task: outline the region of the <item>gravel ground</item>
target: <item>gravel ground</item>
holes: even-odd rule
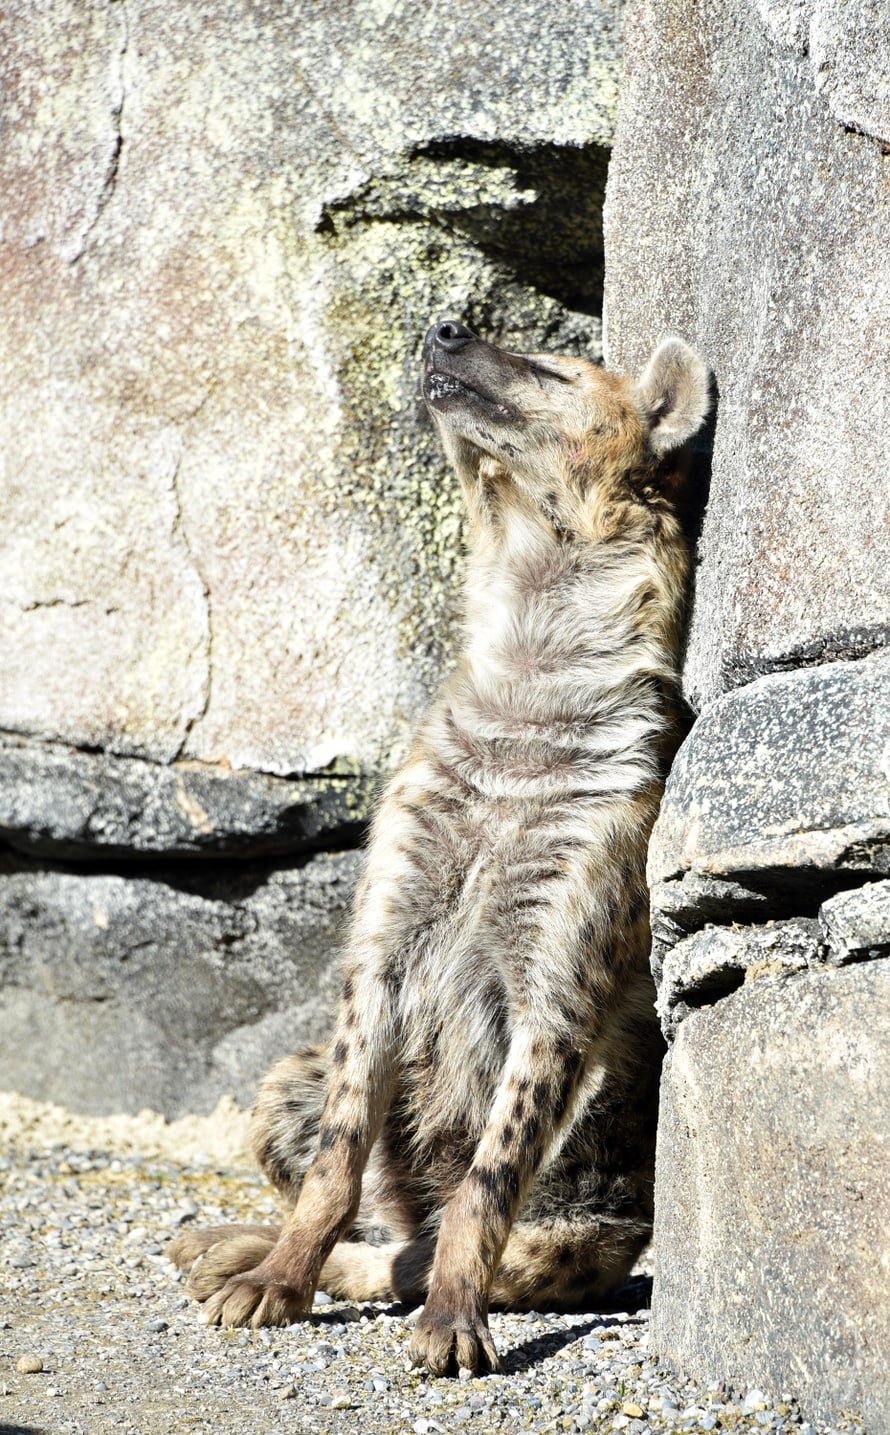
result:
[[[313,1319],[282,1330],[221,1331],[204,1327],[162,1248],[184,1222],[271,1218],[277,1207],[268,1189],[242,1158],[244,1115],[224,1103],[213,1116],[167,1125],[153,1113],[92,1121],[15,1097],[0,1097],[0,1221],[3,1229],[0,1318],[0,1435],[19,1431],[93,1435],[112,1430],[158,1435],[182,1431],[230,1431],[240,1435],[303,1431],[377,1435],[568,1431],[775,1431],[798,1435],[823,1435],[828,1427],[805,1424],[789,1396],[698,1387],[658,1364],[647,1352],[649,1277],[645,1266],[621,1291],[620,1308],[577,1315],[493,1315],[492,1328],[506,1368],[502,1375],[436,1381],[406,1367],[406,1341],[412,1313],[390,1305],[344,1306],[319,1295]]]

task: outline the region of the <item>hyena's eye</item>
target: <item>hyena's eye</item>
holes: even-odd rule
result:
[[[528,367],[536,377],[541,377],[556,381],[563,384],[571,384],[574,376],[550,368],[536,361],[528,360]]]

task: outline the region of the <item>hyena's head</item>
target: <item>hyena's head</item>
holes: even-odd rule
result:
[[[703,423],[708,409],[708,373],[698,356],[679,338],[667,338],[657,347],[639,378],[618,376],[582,359],[549,355],[520,355],[490,345],[454,319],[435,324],[428,332],[423,348],[422,392],[467,495],[472,519],[478,523],[517,509],[538,513],[560,531],[601,536],[622,516],[669,501],[683,470],[683,448]]]

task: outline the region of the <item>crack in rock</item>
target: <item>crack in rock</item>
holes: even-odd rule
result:
[[[111,92],[110,118],[111,122],[110,152],[96,201],[94,212],[77,238],[73,247],[65,256],[69,264],[75,265],[87,251],[95,231],[116,190],[123,147],[123,115],[126,96],[125,61],[129,44],[129,24],[125,0],[109,0],[108,10],[109,16],[116,10],[120,13],[120,34],[117,49],[112,51],[110,58],[109,88]]]
[[[210,585],[191,545],[183,517],[182,496],[180,490],[180,475],[185,449],[180,436],[180,446],[175,458],[169,485],[173,506],[173,519],[171,525],[171,538],[174,543],[180,543],[199,582],[204,604],[205,625],[203,644],[203,659],[205,671],[202,681],[201,701],[198,709],[191,717],[187,717],[181,742],[172,760],[177,761],[185,756],[192,733],[208,712],[213,682],[213,611]]]

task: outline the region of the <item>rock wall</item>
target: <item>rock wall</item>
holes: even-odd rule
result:
[[[811,1417],[833,1424],[850,1416],[876,1435],[890,1429],[890,1324],[886,1291],[890,1170],[887,1134],[890,1063],[890,539],[886,333],[890,319],[890,108],[890,24],[876,6],[832,0],[721,0],[707,4],[638,0],[628,15],[625,76],[606,202],[605,342],[609,362],[631,368],[661,332],[675,328],[700,349],[715,373],[715,415],[685,667],[686,692],[700,716],[675,763],[649,854],[658,1008],[671,1045],[663,1076],[656,1184],[656,1265],[652,1337],[659,1353],[700,1378],[795,1394]]]
[[[886,336],[890,323],[890,258],[887,245],[889,116],[885,94],[890,65],[888,24],[875,7],[838,0],[796,4],[721,0],[715,4],[654,0],[636,5],[629,20],[627,68],[607,200],[606,352],[610,364],[631,368],[645,356],[653,336],[673,328],[698,344],[716,374],[718,409],[709,500],[701,537],[686,668],[687,693],[696,707],[763,673],[863,654],[890,639],[890,570],[883,558],[890,544],[887,474],[890,395],[886,381]],[[860,103],[841,104],[858,86]]]
[[[235,0],[170,7],[151,0],[50,1],[38,7],[13,2],[0,17],[0,93],[3,105],[0,374],[0,844],[7,850],[0,882],[0,1082],[97,1112],[155,1103],[168,1112],[207,1107],[232,1085],[243,1100],[266,1063],[327,1023],[330,955],[340,938],[356,846],[375,783],[403,755],[413,727],[452,652],[462,524],[458,496],[418,397],[419,347],[429,322],[454,311],[510,345],[600,352],[602,205],[620,62],[621,0],[606,0],[579,18],[554,3],[396,5],[367,0],[274,8]]]
[[[550,1],[412,6],[341,0],[291,13],[234,0],[172,8],[148,0],[11,4],[0,20],[0,93],[3,105],[0,366],[0,1083],[96,1112],[118,1109],[208,1110],[224,1090],[246,1101],[268,1061],[325,1029],[360,840],[377,780],[397,761],[453,646],[462,523],[456,494],[417,396],[417,354],[428,322],[454,311],[502,343],[598,353],[603,282],[602,207],[620,64],[620,0],[579,11]],[[606,206],[605,332],[608,362],[631,369],[665,331],[681,331],[712,364],[716,406],[685,669],[686,695],[701,714],[672,775],[650,858],[659,1010],[672,1047],[665,1068],[659,1153],[654,1337],[660,1351],[699,1375],[792,1390],[816,1417],[890,1429],[885,1281],[890,937],[890,617],[887,382],[890,28],[871,0],[634,0]]]

